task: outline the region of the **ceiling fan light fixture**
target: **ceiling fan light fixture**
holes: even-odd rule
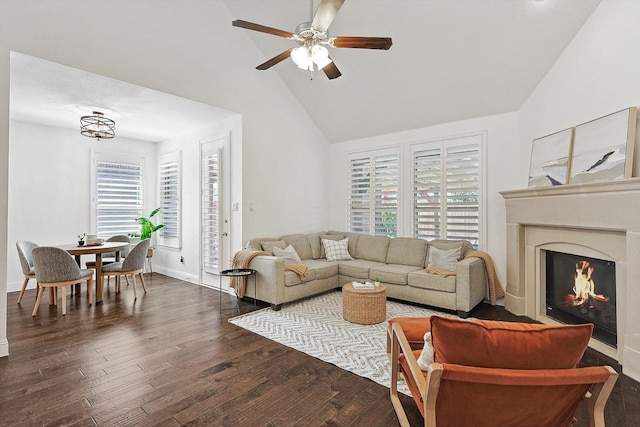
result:
[[[99,139],[112,139],[115,135],[115,122],[111,119],[104,117],[104,114],[100,112],[95,111],[89,116],[83,116],[80,118],[81,130],[81,134],[87,137]]]
[[[301,69],[307,70],[309,71],[313,71],[313,64],[311,52],[307,46],[301,46],[296,48],[291,51],[291,58],[296,65]]]
[[[311,53],[312,61],[317,65],[318,69],[322,69],[333,61],[329,57],[327,48],[321,45],[316,44],[311,47]]]

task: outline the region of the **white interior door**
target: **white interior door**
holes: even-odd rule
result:
[[[219,278],[218,273],[228,267],[229,240],[228,236],[229,224],[229,215],[226,209],[227,205],[228,185],[228,155],[228,136],[207,140],[201,144],[201,264],[201,283],[208,286],[219,287]]]

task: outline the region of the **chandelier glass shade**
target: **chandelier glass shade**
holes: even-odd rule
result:
[[[291,58],[296,65],[301,69],[310,71],[314,71],[314,64],[317,68],[318,71],[333,61],[329,57],[327,48],[321,45],[315,44],[309,46],[306,45],[295,48],[291,51]]]
[[[103,139],[112,139],[115,135],[115,122],[108,118],[104,117],[103,113],[94,111],[91,116],[82,116],[80,120],[81,128],[81,134],[90,138]]]

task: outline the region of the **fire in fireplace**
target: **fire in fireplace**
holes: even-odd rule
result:
[[[615,262],[546,250],[546,296],[547,316],[561,322],[570,324],[589,323],[594,323],[594,337],[614,347],[617,347],[616,294],[616,285]]]

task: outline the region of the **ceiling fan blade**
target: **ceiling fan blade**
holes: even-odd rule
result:
[[[335,64],[336,63],[332,61],[332,62],[325,66],[323,69],[324,72],[329,79],[334,79],[339,77],[342,75],[341,73]]]
[[[313,19],[312,27],[318,31],[322,32],[326,32],[338,12],[342,6],[345,0],[321,0],[320,4]]]
[[[293,33],[286,31],[254,23],[242,20],[236,20],[232,22],[233,27],[234,26],[251,30],[261,32],[278,36],[286,38],[293,38]]]
[[[292,48],[281,53],[261,64],[256,67],[256,69],[261,70],[266,70],[282,61],[290,56],[291,50],[294,48]]]
[[[337,48],[355,48],[388,50],[392,45],[392,39],[387,37],[336,37],[331,39],[332,41],[332,45]]]

